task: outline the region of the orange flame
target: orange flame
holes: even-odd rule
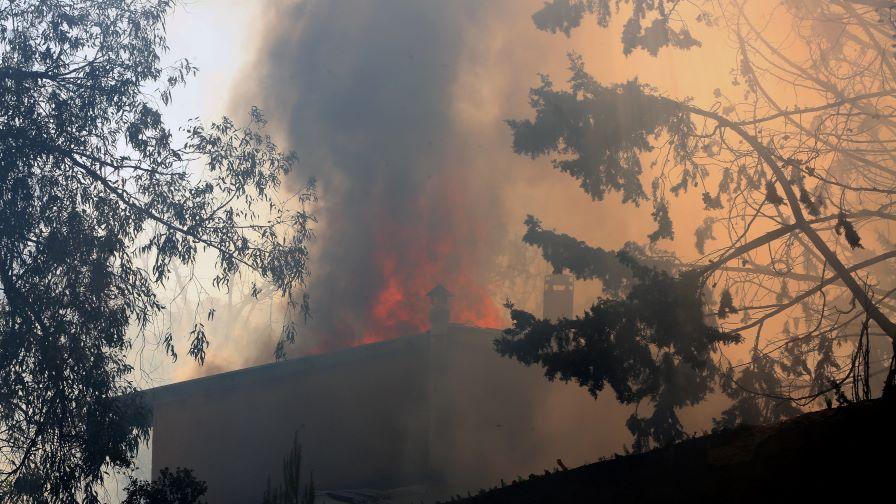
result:
[[[482,327],[497,328],[506,325],[505,317],[493,298],[489,295],[487,282],[482,274],[481,262],[483,251],[477,245],[485,243],[488,233],[483,222],[474,215],[468,215],[472,208],[461,199],[464,192],[443,178],[433,180],[425,194],[421,194],[417,202],[418,214],[411,222],[400,223],[382,215],[376,220],[379,230],[373,253],[382,281],[370,311],[367,325],[358,344],[365,344],[425,331],[429,328],[429,302],[426,293],[437,284],[442,283],[453,292],[451,316],[452,322]]]

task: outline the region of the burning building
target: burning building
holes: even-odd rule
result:
[[[558,456],[568,464],[582,463],[618,449],[622,433],[612,430],[626,413],[617,406],[600,408],[590,396],[574,385],[546,381],[540,371],[500,357],[491,346],[497,331],[449,323],[448,291],[443,287],[431,290],[433,329],[421,334],[202,378],[152,389],[146,393],[153,406],[152,466],[154,475],[163,467],[188,467],[209,484],[209,502],[220,504],[258,501],[269,481],[277,485],[281,472],[280,464],[296,433],[303,448],[304,466],[313,470],[315,485],[322,490],[422,488],[415,498],[443,497],[554,468]],[[604,423],[611,428],[594,428]]]
[[[187,466],[209,484],[209,503],[258,501],[269,477],[275,485],[296,432],[303,447],[304,465],[313,471],[318,489],[389,488],[418,485],[447,494],[489,486],[554,467],[558,457],[571,465],[618,451],[628,436],[623,423],[629,412],[616,405],[599,405],[578,386],[546,381],[541,371],[498,356],[492,345],[498,328],[508,324],[499,302],[516,292],[491,292],[489,283],[500,271],[497,260],[523,216],[510,213],[504,195],[513,178],[497,169],[517,157],[509,148],[504,118],[518,116],[515,106],[526,106],[524,85],[518,100],[492,104],[490,87],[499,85],[494,64],[505,65],[504,51],[519,44],[515,34],[541,2],[522,7],[517,1],[378,0],[351,2],[277,0],[270,3],[258,52],[246,79],[245,102],[266,109],[283,142],[303,157],[291,185],[300,188],[306,175],[317,178],[321,195],[313,274],[309,286],[313,314],[298,350],[315,355],[155,388],[148,394],[154,406],[152,468]],[[572,314],[571,282],[568,290],[545,292],[550,317]],[[541,39],[516,60],[514,81],[524,74],[533,79],[543,60],[528,71],[517,68],[547,41]],[[516,18],[497,36],[494,21]],[[443,280],[455,296],[444,289],[428,289]]]

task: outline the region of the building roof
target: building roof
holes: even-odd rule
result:
[[[306,373],[359,360],[372,358],[426,344],[429,333],[422,333],[338,350],[326,353],[288,359],[280,361],[212,375],[160,386],[142,391],[146,399],[152,404],[162,402],[181,397],[204,393],[212,390],[219,391],[223,388],[233,387]],[[464,331],[479,331],[492,333],[497,330],[471,327],[455,324],[449,324],[449,333],[460,329]]]

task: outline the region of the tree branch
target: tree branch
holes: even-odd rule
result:
[[[682,104],[683,109],[698,116],[710,119],[733,131],[750,145],[770,169],[785,193],[785,197],[795,220],[795,226],[801,230],[833,269],[836,274],[844,283],[863,308],[885,333],[896,343],[896,326],[871,300],[867,293],[852,276],[850,271],[805,218],[798,198],[790,184],[786,175],[778,164],[772,151],[755,137],[747,132],[744,128],[723,116],[713,112],[704,110],[692,105]]]

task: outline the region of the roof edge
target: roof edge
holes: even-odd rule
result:
[[[233,386],[259,380],[270,379],[302,373],[367,357],[422,343],[432,335],[428,332],[404,336],[388,340],[340,349],[330,352],[293,358],[210,375],[141,390],[137,393],[145,398],[151,405],[164,402],[188,395],[203,392],[210,387]],[[452,323],[449,327],[486,332],[494,332],[499,330]]]

